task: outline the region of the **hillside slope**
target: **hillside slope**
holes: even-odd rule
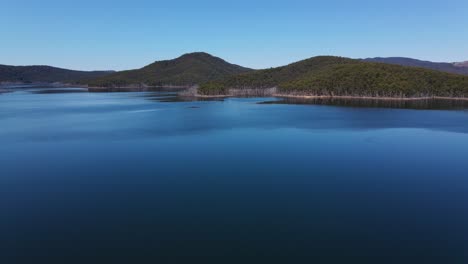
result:
[[[372,58],[364,59],[364,61],[373,62],[377,62],[405,66],[418,67],[435,70],[445,72],[451,73],[458,74],[468,75],[468,63],[464,62],[456,63],[442,63],[426,61],[423,61],[415,59],[399,57],[390,57],[388,58]]]
[[[55,82],[72,83],[85,79],[101,77],[113,73],[112,71],[78,71],[59,68],[48,66],[18,66],[0,65],[0,82],[10,82],[33,83],[51,83]]]
[[[208,54],[199,52],[195,53],[186,54],[178,58],[172,60],[158,61],[140,69],[120,72],[101,78],[83,81],[87,84],[94,87],[123,87],[144,85],[145,86],[190,86],[236,74],[251,71],[251,69],[245,68],[237,65],[231,64],[221,59]]]
[[[277,87],[277,93],[285,95],[339,96],[399,97],[415,97],[436,96],[459,97],[468,97],[468,76],[458,75],[419,68],[379,63],[366,62],[346,58],[326,56],[322,56],[305,60],[281,67],[242,74],[229,77],[222,80],[205,83],[200,86],[198,93],[202,95],[228,95],[232,89],[263,89]]]

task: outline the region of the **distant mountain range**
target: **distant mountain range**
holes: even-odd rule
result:
[[[158,61],[139,69],[119,72],[99,78],[82,81],[83,83],[93,87],[125,87],[142,85],[143,86],[191,86],[231,75],[252,71],[251,69],[229,63],[219,58],[203,52],[185,54],[178,58],[171,60]]]
[[[457,74],[468,75],[468,61],[464,62],[450,63],[441,63],[435,62],[425,61],[409,58],[400,57],[396,57],[382,58],[378,57],[376,58],[372,58],[364,59],[364,61],[373,62],[392,64],[405,66],[418,67],[435,70],[440,71]]]
[[[18,66],[0,65],[0,83],[4,82],[21,83],[55,83],[53,82],[72,83],[85,79],[96,78],[108,75],[114,73],[114,71],[78,71],[59,68],[48,66]]]
[[[460,62],[452,63],[457,67],[464,67],[468,68],[468,61],[464,61],[466,62]]]
[[[140,69],[117,72],[90,72],[74,71],[45,66],[0,66],[0,82],[62,82],[75,83],[92,87],[92,91],[110,91],[123,88],[142,88],[158,86],[181,87],[198,87],[198,89],[190,89],[190,94],[209,96],[240,95],[270,95],[275,94],[295,96],[324,96],[391,97],[403,98],[412,97],[468,97],[468,62],[458,63],[436,63],[406,58],[377,58],[361,60],[329,56],[315,57],[280,67],[262,70],[254,70],[229,63],[220,58],[201,52],[186,54],[172,60],[157,61]]]

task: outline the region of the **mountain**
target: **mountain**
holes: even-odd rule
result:
[[[0,82],[10,82],[33,83],[51,83],[55,82],[72,83],[85,79],[101,77],[113,73],[112,71],[78,71],[46,66],[18,66],[0,65]]]
[[[84,81],[82,82],[94,87],[117,87],[140,86],[189,86],[225,77],[231,75],[251,71],[251,69],[245,68],[237,65],[231,64],[219,58],[206,53],[198,52],[186,54],[178,58],[171,60],[158,61],[151,64],[140,69],[118,72],[108,76]]]
[[[466,67],[468,70],[468,61],[464,61],[466,62],[458,62],[454,63],[454,66],[457,67]]]
[[[376,58],[371,58],[365,59],[363,61],[384,63],[400,65],[404,66],[419,67],[440,71],[451,73],[459,74],[468,75],[468,62],[454,63],[442,63],[426,61],[419,60],[415,59],[400,57],[396,57],[382,58],[378,57]]]
[[[261,89],[276,88],[276,93],[286,95],[335,96],[386,97],[422,97],[433,96],[456,97],[468,97],[468,76],[458,75],[420,68],[364,61],[338,57],[326,56],[312,58],[281,67],[255,71],[228,77],[221,80],[204,83],[198,88],[198,93],[202,95],[228,95],[234,93],[239,94],[238,90]]]

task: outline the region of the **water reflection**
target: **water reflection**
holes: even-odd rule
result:
[[[91,87],[87,89],[91,92],[105,92],[103,93],[112,92],[179,92],[184,90],[186,88],[170,87],[131,87],[125,88],[127,87],[113,88],[112,87],[106,88],[107,87],[99,88],[93,88]]]
[[[3,97],[0,103],[0,121],[4,124],[0,135],[11,136],[10,140],[59,140],[87,138],[120,139],[139,137],[159,137],[204,133],[217,130],[244,129],[277,129],[290,128],[308,130],[366,130],[399,128],[424,129],[464,133],[468,133],[467,118],[466,111],[459,111],[466,108],[467,101],[439,100],[395,101],[363,100],[324,100],[277,98],[198,98],[177,96],[177,92],[163,89],[159,91],[132,93],[85,93],[83,87],[82,88],[38,89],[22,90]],[[458,111],[415,111],[410,109],[449,109]],[[347,107],[324,107],[324,105],[341,106]],[[48,95],[55,94],[52,100]]]
[[[0,94],[11,92],[11,90],[4,88],[0,88]]]
[[[258,104],[312,105],[324,105],[359,108],[384,108],[407,109],[434,110],[461,110],[468,109],[468,100],[434,99],[408,100],[388,100],[366,99],[332,98],[289,98],[278,97],[274,98],[256,98]],[[18,91],[23,91],[35,94],[58,94],[95,92],[112,93],[116,92],[124,94],[129,97],[140,98],[144,98],[150,101],[161,102],[215,102],[213,101],[221,102],[233,99],[228,97],[205,98],[180,96],[177,94],[184,89],[180,88],[153,87],[141,89],[129,88],[91,90],[93,88],[69,87],[57,87],[49,85],[41,85],[27,85],[5,86],[0,88],[0,94]]]
[[[227,98],[219,97],[210,98],[194,97],[175,96],[171,97],[169,97],[163,100],[160,100],[160,102],[211,102],[216,101],[221,102],[225,100]]]
[[[328,105],[348,107],[371,108],[393,108],[410,109],[433,110],[459,110],[468,108],[468,100],[433,99],[409,100],[387,100],[365,99],[330,98],[281,98],[280,100],[260,102],[263,104],[299,104],[304,105],[308,104],[313,105]]]
[[[85,88],[70,88],[62,89],[56,88],[58,89],[45,89],[33,90],[29,91],[32,93],[39,94],[56,94],[73,93],[86,93],[89,91]]]
[[[9,212],[0,217],[0,243],[12,259],[3,263],[53,263],[44,259],[53,253],[61,259],[84,259],[79,263],[89,263],[89,256],[102,259],[113,255],[113,263],[132,263],[137,255],[145,262],[158,263],[157,259],[166,256],[181,256],[180,263],[187,263],[199,256],[216,254],[236,262],[276,263],[280,259],[285,263],[313,263],[334,257],[329,263],[381,263],[389,259],[397,263],[466,263],[468,228],[468,183],[466,179],[468,148],[468,115],[462,111],[421,111],[401,109],[286,104],[274,102],[278,98],[246,98],[204,99],[182,98],[169,91],[136,93],[66,93],[62,94],[32,93],[28,90],[0,97],[0,212]],[[355,256],[370,256],[372,262],[359,261]],[[301,257],[316,256],[315,260],[301,261]],[[382,262],[372,256],[386,256]]]

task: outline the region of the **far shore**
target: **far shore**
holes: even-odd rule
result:
[[[276,87],[265,89],[264,90],[272,89],[273,93],[266,92],[261,94],[254,94],[261,89],[245,89],[254,91],[254,93],[249,93],[249,91],[241,91],[244,89],[231,89],[236,92],[229,94],[225,94],[209,95],[199,94],[197,90],[198,86],[180,86],[174,85],[152,86],[134,86],[112,87],[97,87],[58,83],[49,83],[48,85],[52,85],[55,87],[80,87],[86,89],[90,92],[142,92],[160,89],[167,89],[169,90],[174,89],[174,91],[181,90],[186,90],[184,91],[179,91],[179,95],[183,97],[207,98],[231,98],[254,97],[271,97],[286,98],[309,99],[350,99],[373,100],[396,101],[439,100],[451,100],[468,101],[468,97],[451,97],[435,96],[413,97],[386,97],[364,96],[352,96],[318,95],[306,95],[288,94],[276,93]],[[20,85],[20,83],[3,83],[0,87],[0,93],[10,92],[9,87],[13,85]],[[21,85],[31,85],[35,86],[47,84],[42,83],[28,84],[21,83]]]
[[[437,99],[440,100],[459,100],[468,101],[468,98],[464,97],[442,97],[438,96],[422,97],[380,97],[358,96],[320,96],[298,95],[276,94],[275,94],[271,96],[273,96],[274,97],[293,98],[310,99],[352,99],[375,100],[385,100],[404,101],[427,100]]]
[[[438,96],[422,97],[381,97],[359,96],[323,96],[301,95],[274,94],[266,96],[249,96],[227,95],[200,95],[198,94],[193,96],[188,96],[186,97],[209,98],[231,98],[254,97],[272,97],[287,98],[310,99],[352,99],[373,100],[377,100],[400,101],[408,101],[427,100],[431,100],[435,99],[440,100],[453,100],[468,101],[468,97],[442,97]]]
[[[233,97],[231,98],[240,97],[273,97],[286,98],[309,99],[350,99],[373,100],[398,101],[406,101],[429,100],[435,100],[433,99],[442,100],[453,100],[468,101],[468,97],[449,97],[435,96],[413,97],[390,97],[356,96],[343,96],[321,95],[322,96],[316,95],[300,95],[288,94],[274,93],[266,95],[250,96],[243,96],[238,94],[218,95],[203,95],[197,93],[191,97],[208,98],[226,98]]]

